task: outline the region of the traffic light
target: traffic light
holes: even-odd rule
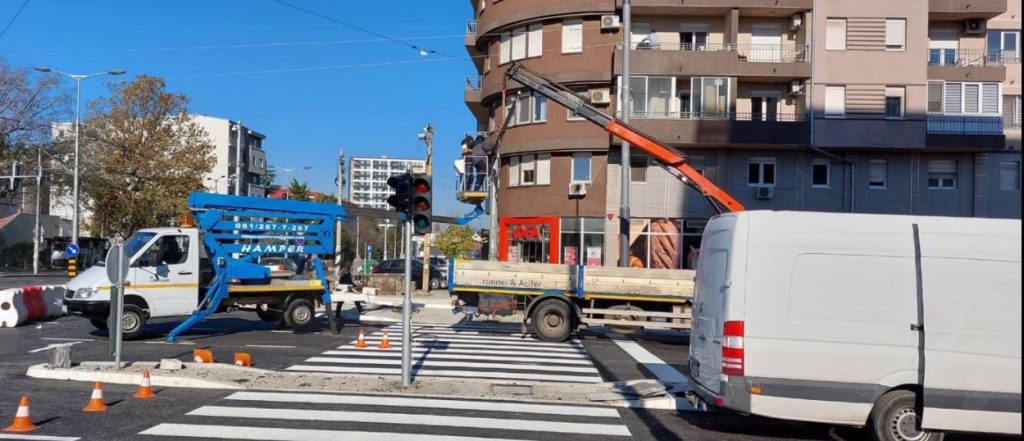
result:
[[[424,174],[415,174],[413,178],[412,220],[413,224],[413,233],[417,235],[425,235],[432,232],[432,178]]]
[[[390,177],[387,181],[388,186],[393,189],[394,194],[387,199],[387,203],[393,207],[398,213],[410,214],[413,197],[413,176],[409,173],[403,174]]]

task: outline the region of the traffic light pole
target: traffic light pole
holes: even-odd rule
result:
[[[423,234],[423,262],[424,270],[422,276],[421,286],[425,291],[430,292],[430,248],[431,234]],[[426,135],[424,140],[426,144],[427,150],[425,169],[425,173],[427,177],[432,177],[432,149],[434,130],[432,125],[428,124],[425,131]]]
[[[411,318],[412,312],[412,274],[411,270],[412,260],[412,253],[408,251],[405,255],[405,274],[404,280],[405,288],[402,317],[402,383],[403,387],[409,387],[412,383],[412,374],[411,370],[412,364]],[[405,220],[404,237],[404,241],[408,250],[411,250],[412,232],[412,224],[411,217]]]

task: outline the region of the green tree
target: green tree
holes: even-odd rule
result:
[[[309,201],[311,197],[311,192],[306,182],[300,182],[296,179],[294,177],[289,185],[289,189],[288,191],[290,199],[295,200]]]
[[[320,194],[316,196],[316,202],[322,203],[337,204],[338,202],[337,197],[332,194],[329,195],[325,194]]]
[[[451,225],[437,235],[435,246],[447,257],[461,259],[467,257],[476,249],[477,245],[473,238],[474,232],[469,226],[459,225]]]
[[[262,179],[262,185],[268,189],[275,189],[279,187],[273,183],[276,179],[277,175],[276,167],[272,166],[268,166],[265,174]]]
[[[191,119],[187,109],[189,99],[186,95],[167,92],[162,77],[140,76],[130,82],[112,84],[110,97],[93,100],[89,105],[89,117],[83,129],[85,143],[82,158],[88,158],[83,175],[84,202],[91,206],[93,214],[92,230],[95,234],[101,231],[107,235],[126,237],[141,228],[175,224],[186,210],[188,193],[204,189],[202,179],[214,166],[213,147],[205,131]]]

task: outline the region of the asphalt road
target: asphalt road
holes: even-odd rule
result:
[[[0,275],[0,290],[4,289],[24,286],[45,285],[62,285],[67,283],[70,278],[62,274],[42,274],[38,275],[24,274],[8,274]]]
[[[561,440],[635,439],[640,440],[863,440],[860,430],[780,421],[717,413],[566,406],[541,411],[521,403],[499,403],[464,400],[410,401],[399,397],[371,398],[338,394],[238,395],[230,391],[162,388],[154,401],[131,400],[135,386],[106,385],[105,398],[112,406],[106,414],[82,414],[92,385],[77,382],[29,379],[23,374],[30,365],[46,362],[45,346],[73,342],[73,361],[109,360],[106,332],[94,329],[85,319],[67,317],[12,329],[0,329],[0,426],[5,426],[14,414],[20,394],[31,395],[33,420],[42,427],[31,435],[103,440],[136,439],[171,439],[189,434],[256,439],[366,439],[372,437],[425,440],[459,437]],[[192,348],[211,347],[217,357],[229,359],[236,349],[252,353],[256,367],[279,370],[321,359],[348,346],[362,327],[372,340],[385,326],[347,323],[339,336],[327,332],[295,333],[258,320],[252,312],[241,311],[213,316],[185,334],[177,344],[166,344],[163,337],[177,321],[156,319],[142,340],[124,343],[127,360],[191,359]],[[578,344],[589,363],[575,362],[576,369],[594,367],[604,382],[685,374],[687,342],[685,334],[639,334],[627,337],[611,334],[588,333]],[[453,354],[435,351],[418,366],[424,370],[449,362],[464,363],[458,353],[486,360],[488,350],[521,358],[516,351],[565,358],[566,348],[514,336],[508,325],[474,326],[459,329],[422,325],[418,335],[429,335],[433,344],[440,342]],[[532,373],[497,359],[495,372]],[[538,364],[539,373],[551,373],[546,365]],[[355,364],[351,366],[377,367],[381,364]],[[456,369],[480,369],[474,364]]]

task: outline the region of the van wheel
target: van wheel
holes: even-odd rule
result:
[[[573,329],[573,315],[568,305],[564,302],[557,300],[548,300],[543,302],[534,309],[531,317],[531,321],[535,329],[537,335],[541,340],[551,342],[561,342],[568,339]]]
[[[315,308],[312,302],[307,299],[301,298],[292,301],[287,307],[284,312],[284,318],[286,326],[293,328],[293,330],[303,331],[309,329],[315,320]]]
[[[122,335],[125,340],[133,340],[141,336],[145,328],[147,318],[145,312],[139,307],[135,305],[125,304],[122,317]]]
[[[431,291],[432,291],[440,289],[442,284],[440,279],[438,278],[430,278],[429,283],[429,287]]]
[[[920,419],[916,405],[916,394],[906,390],[897,390],[884,395],[876,404],[871,416],[869,429],[874,440],[881,441],[941,441],[944,437],[944,433],[927,431],[920,429]]]
[[[107,331],[109,330],[107,324],[105,320],[95,319],[90,319],[89,322],[98,330],[103,331]]]

